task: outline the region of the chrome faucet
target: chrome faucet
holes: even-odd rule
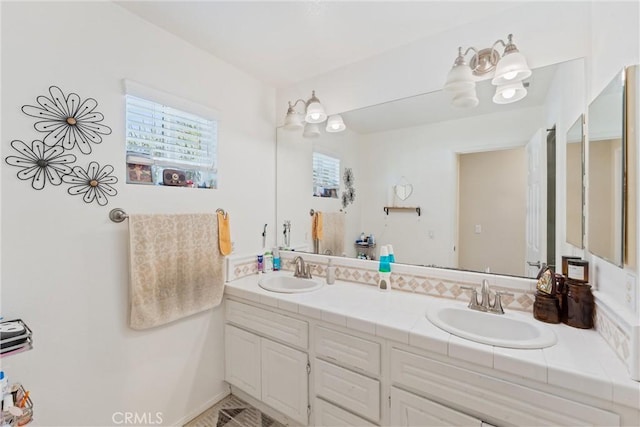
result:
[[[487,279],[484,279],[480,287],[481,299],[479,304],[478,301],[478,293],[476,288],[468,286],[461,286],[460,289],[470,290],[472,293],[468,306],[470,309],[498,314],[504,314],[501,296],[513,296],[512,293],[500,291],[496,291],[495,294],[493,304],[490,303],[490,294],[489,283]]]
[[[300,256],[296,256],[292,263],[295,263],[294,277],[300,278],[311,279],[312,277],[311,272],[310,265],[305,265],[304,259]]]

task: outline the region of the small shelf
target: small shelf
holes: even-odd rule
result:
[[[405,210],[403,211],[409,210],[414,211],[419,215],[417,216],[421,216],[421,208],[419,207],[399,207],[385,206],[383,209],[388,216],[390,210],[396,210],[400,211]]]
[[[3,329],[0,335],[0,358],[2,358],[23,352],[32,349],[32,333],[28,326],[20,319],[13,320],[0,322],[3,327]]]

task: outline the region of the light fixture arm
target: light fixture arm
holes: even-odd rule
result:
[[[495,47],[499,44],[501,44],[504,49],[503,56],[513,52],[518,52],[518,50],[516,46],[513,42],[513,34],[509,34],[508,37],[507,43],[506,43],[501,39],[497,40],[492,46],[492,50],[495,50]]]
[[[292,105],[292,102],[290,100],[288,103],[288,109],[287,114],[291,114],[295,112],[295,107],[301,102],[306,105],[306,101],[305,101],[302,99],[297,99]]]

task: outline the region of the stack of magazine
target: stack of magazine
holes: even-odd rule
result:
[[[20,319],[13,320],[0,322],[0,356],[4,357],[13,354],[28,350],[32,348],[32,332],[24,322]]]

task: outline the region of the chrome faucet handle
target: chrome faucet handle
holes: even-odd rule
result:
[[[475,287],[469,286],[460,286],[460,289],[467,290],[471,291],[471,297],[468,306],[469,308],[476,309],[479,307],[477,290]]]
[[[491,307],[490,311],[497,314],[504,314],[504,310],[502,306],[502,301],[501,297],[504,296],[514,296],[514,294],[509,292],[503,291],[496,291],[495,293],[495,297],[493,305]]]
[[[304,278],[309,279],[313,278],[312,277],[312,268],[313,268],[316,266],[311,264],[306,264],[306,267],[304,273]]]

